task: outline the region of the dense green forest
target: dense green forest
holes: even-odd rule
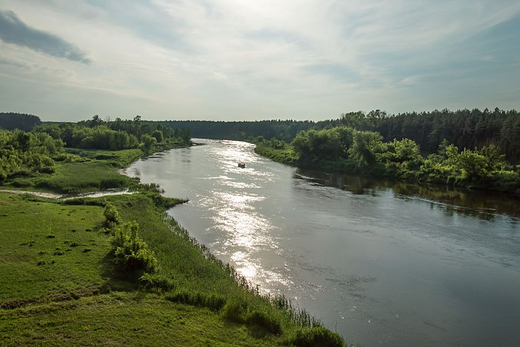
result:
[[[75,148],[94,149],[118,150],[135,148],[139,147],[147,150],[153,149],[157,145],[180,144],[189,144],[191,139],[190,128],[177,129],[173,130],[171,127],[165,127],[161,125],[143,121],[138,115],[132,120],[122,120],[118,118],[114,121],[105,121],[96,115],[91,120],[81,121],[77,123],[48,123],[40,125],[34,128],[33,131],[47,133],[56,139],[60,139],[64,141],[66,147]]]
[[[0,128],[11,130],[17,129],[21,130],[28,131],[32,130],[36,125],[41,124],[41,121],[39,117],[33,115],[16,113],[0,113]]]
[[[380,133],[373,131],[361,131],[345,125],[318,130],[314,129],[300,132],[294,139],[290,145],[278,139],[265,140],[257,138],[257,152],[277,161],[304,167],[355,174],[364,174],[394,178],[412,181],[444,184],[519,193],[520,189],[520,166],[509,165],[499,147],[493,144],[472,150],[465,148],[461,149],[445,140],[440,143],[436,152],[423,156],[419,146],[415,141],[406,138],[399,140],[385,141]]]
[[[369,130],[379,132],[385,141],[399,140],[406,138],[411,139],[419,145],[423,153],[434,153],[442,142],[446,140],[460,148],[472,149],[492,145],[496,145],[509,161],[516,163],[520,160],[520,117],[515,110],[506,111],[496,108],[492,111],[486,110],[482,111],[475,109],[471,110],[466,109],[453,112],[448,110],[416,113],[417,112],[403,113],[391,116],[377,110],[366,114],[360,112],[344,114],[334,125],[343,125],[350,126],[359,130]]]
[[[296,136],[299,131],[306,130],[317,127],[323,127],[329,124],[329,121],[321,122],[305,121],[283,120],[249,121],[186,121],[171,120],[173,121],[160,121],[156,123],[176,129],[179,128],[190,128],[193,136],[200,138],[241,140],[245,140],[251,137],[261,136],[267,139],[276,138],[289,142]]]
[[[406,138],[413,140],[419,146],[421,153],[428,154],[435,153],[441,143],[445,140],[461,149],[473,149],[491,145],[497,146],[509,162],[516,163],[520,162],[520,117],[517,111],[513,110],[507,111],[496,108],[493,112],[487,109],[482,111],[478,109],[452,111],[448,110],[425,112],[413,112],[391,115],[379,110],[374,110],[367,113],[361,112],[353,112],[342,114],[339,118],[318,122],[308,121],[278,120],[247,122],[177,121],[158,122],[174,128],[183,127],[190,127],[194,137],[246,140],[260,136],[266,139],[278,139],[290,143],[300,131],[306,131],[310,129],[318,130],[343,125],[359,130],[377,131],[382,135],[384,141],[400,140]]]

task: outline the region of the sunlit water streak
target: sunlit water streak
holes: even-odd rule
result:
[[[514,346],[520,339],[520,297],[517,293],[520,286],[520,236],[516,201],[489,194],[483,195],[372,181],[367,183],[364,179],[299,171],[254,155],[252,145],[241,142],[203,140],[207,145],[171,151],[136,163],[126,171],[131,175],[139,176],[144,183],[157,182],[165,189],[167,196],[189,198],[189,203],[170,210],[172,215],[219,258],[234,265],[237,270],[266,292],[286,294],[353,342],[364,345],[411,346]],[[450,199],[467,204],[463,206],[451,203]],[[237,162],[245,162],[246,168],[239,168]]]

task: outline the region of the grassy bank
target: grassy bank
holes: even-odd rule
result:
[[[340,337],[324,328],[304,311],[294,310],[284,298],[263,297],[230,267],[217,259],[165,213],[167,208],[181,201],[163,198],[154,186],[142,186],[121,176],[121,187],[135,186],[139,193],[94,199],[79,199],[66,202],[5,193],[0,196],[0,340],[11,345],[47,343],[51,344],[176,345],[344,345]],[[103,189],[101,182],[109,175],[116,175],[118,168],[135,159],[132,152],[75,151],[69,154],[74,160],[60,162],[54,174],[35,178],[54,183],[43,186],[33,182],[35,187],[59,193],[81,191],[91,187]],[[116,265],[111,241],[119,228],[127,222],[137,222],[139,237],[153,253],[157,261],[157,271],[148,275],[126,272]],[[107,228],[107,206],[112,206],[118,213],[118,225]]]
[[[260,144],[257,144],[255,151],[258,154],[265,157],[277,162],[293,166],[297,164],[298,158],[293,151],[291,146],[287,146],[286,148],[282,149],[275,149],[271,147]]]

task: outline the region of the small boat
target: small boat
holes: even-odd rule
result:
[[[239,162],[238,165],[238,167],[243,168],[245,168],[245,163],[241,162]]]

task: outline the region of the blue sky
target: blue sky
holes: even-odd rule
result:
[[[131,118],[138,114],[145,119],[198,119],[221,120],[294,119],[330,119],[350,111],[380,109],[392,113],[438,109],[485,108],[520,109],[520,2],[507,0],[443,0],[329,1],[325,0],[271,1],[236,0],[180,1],[153,0],[145,1],[80,1],[76,0],[20,1],[0,0],[0,110],[37,114],[44,120],[82,120],[93,116]]]

